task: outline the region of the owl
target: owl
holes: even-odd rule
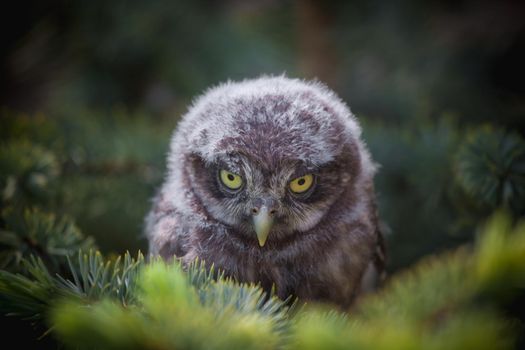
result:
[[[264,76],[257,79],[226,83],[210,89],[197,99],[182,118],[172,137],[167,162],[167,177],[154,199],[152,208],[146,219],[146,233],[149,243],[149,253],[166,259],[179,258],[185,265],[199,258],[238,281],[256,283],[284,298],[291,296],[307,301],[323,301],[347,308],[375,275],[382,273],[384,259],[384,247],[378,224],[373,181],[376,167],[362,139],[359,123],[344,102],[323,84],[279,76],[273,77]]]

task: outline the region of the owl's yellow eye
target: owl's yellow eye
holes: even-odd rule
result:
[[[312,174],[309,174],[293,179],[289,184],[291,191],[295,193],[303,193],[310,189],[313,183],[314,178]]]
[[[243,182],[241,176],[230,172],[226,170],[222,169],[224,170],[220,170],[220,179],[223,184],[228,188],[233,190],[237,190],[241,187]]]

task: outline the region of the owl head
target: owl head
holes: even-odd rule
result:
[[[188,214],[200,211],[206,220],[218,222],[231,228],[224,233],[251,244],[267,247],[309,232],[321,222],[341,196],[354,195],[359,200],[356,188],[373,176],[374,166],[366,149],[360,138],[360,127],[346,105],[328,88],[317,82],[307,82],[281,76],[261,78],[234,83],[230,82],[211,89],[198,98],[181,121],[172,139],[168,181],[172,180],[174,192],[179,192],[178,202],[186,204]]]

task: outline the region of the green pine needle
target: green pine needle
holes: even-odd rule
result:
[[[456,159],[456,180],[464,191],[476,202],[493,209],[505,207],[511,210],[517,215],[523,215],[525,211],[525,142],[517,133],[507,133],[503,130],[495,129],[487,126],[472,131],[458,152]]]
[[[51,270],[58,272],[67,262],[68,256],[75,254],[82,249],[89,249],[95,247],[93,239],[89,237],[84,237],[71,220],[65,217],[59,218],[52,214],[48,214],[36,209],[27,209],[21,213],[13,208],[7,208],[1,213],[0,218],[5,223],[0,228],[0,269],[23,272],[21,261],[32,255],[40,257]]]
[[[90,348],[101,346],[107,348],[164,349],[179,348],[183,349],[196,348],[223,349],[274,349],[282,343],[282,334],[278,332],[279,326],[286,318],[286,309],[281,302],[274,298],[263,302],[262,292],[257,286],[241,285],[221,279],[203,284],[198,289],[193,285],[187,275],[177,263],[169,265],[160,261],[156,261],[145,267],[138,284],[137,305],[125,307],[115,301],[105,300],[87,307],[81,303],[66,302],[53,310],[52,321],[59,336],[71,347]]]

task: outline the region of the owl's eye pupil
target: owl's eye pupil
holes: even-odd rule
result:
[[[298,179],[298,184],[302,186],[307,181],[304,179],[300,179],[299,181]]]
[[[228,180],[232,181],[236,178],[231,174],[228,174],[227,176]]]

